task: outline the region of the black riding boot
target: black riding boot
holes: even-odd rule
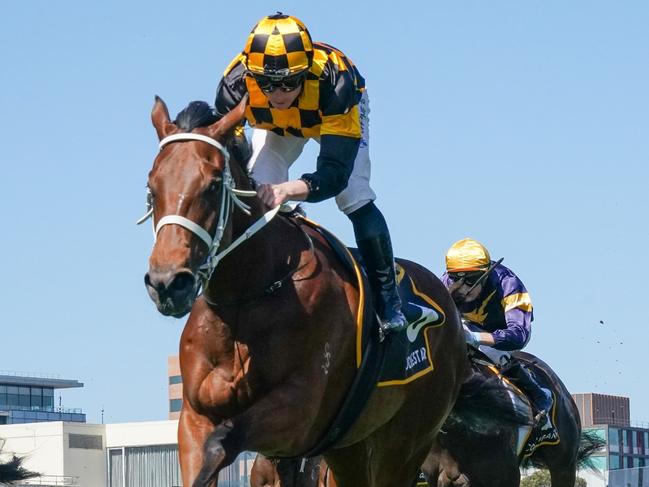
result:
[[[375,306],[381,322],[382,328],[386,331],[399,331],[407,326],[407,321],[401,310],[401,300],[398,293],[394,260],[389,234],[381,234],[377,236],[357,241],[358,247],[364,261],[371,287]]]
[[[531,401],[533,406],[541,416],[549,413],[552,405],[552,395],[550,391],[539,384],[529,370],[524,365],[514,359],[504,371],[507,377],[511,378],[514,383],[521,388]]]

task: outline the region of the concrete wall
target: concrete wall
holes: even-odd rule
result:
[[[25,458],[25,467],[39,473],[44,476],[69,477],[76,477],[80,487],[105,487],[107,480],[107,448],[116,448],[136,446],[167,445],[177,443],[177,421],[157,421],[153,422],[127,423],[103,425],[80,423],[49,422],[8,425],[0,425],[0,438],[6,439],[3,450],[6,456],[14,453]],[[101,449],[70,446],[70,435],[101,436]]]
[[[177,444],[177,435],[178,421],[174,420],[166,420],[164,421],[141,422],[135,423],[121,423],[105,425],[106,429],[106,448],[137,446],[158,445]]]
[[[31,423],[0,426],[0,437],[6,440],[3,450],[4,455],[15,454],[24,458],[24,466],[28,469],[39,473],[43,475],[64,476],[63,429],[63,422],[51,422],[47,423]]]
[[[62,446],[64,457],[64,475],[69,476],[78,477],[80,487],[87,487],[96,486],[98,487],[105,486],[107,477],[106,453],[105,449],[106,445],[105,430],[104,425],[67,423],[63,423],[64,436]],[[102,449],[75,448],[70,446],[70,434],[100,436],[102,439]]]

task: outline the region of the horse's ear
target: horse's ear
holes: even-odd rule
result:
[[[170,120],[169,112],[165,103],[161,98],[156,95],[154,104],[151,115],[152,122],[156,130],[158,136],[160,140],[167,136],[175,129],[175,125]]]
[[[246,94],[235,108],[230,111],[218,121],[208,127],[208,134],[215,139],[224,134],[227,133],[241,123],[245,116],[245,111],[248,95]]]

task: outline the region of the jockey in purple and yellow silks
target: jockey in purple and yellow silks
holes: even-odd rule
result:
[[[488,250],[476,240],[466,238],[453,244],[446,255],[446,271],[442,278],[462,316],[466,330],[467,343],[479,349],[500,366],[510,361],[510,352],[523,349],[530,339],[533,310],[531,299],[522,281],[509,269],[500,263],[492,262]],[[552,397],[550,391],[540,386],[528,369],[517,361],[513,361],[506,368],[506,375],[514,380],[528,396],[541,415],[548,412],[552,404]]]
[[[397,288],[391,239],[385,219],[375,204],[376,195],[370,185],[371,164],[369,154],[369,102],[364,79],[356,67],[346,55],[325,43],[313,42],[305,25],[295,17],[278,13],[260,20],[251,32],[244,48],[227,67],[217,89],[214,109],[218,118],[223,116],[245,99],[245,120],[252,128],[252,154],[248,166],[251,177],[257,182],[257,195],[268,207],[276,207],[288,201],[318,202],[334,197],[338,207],[351,220],[358,246],[368,273],[374,304],[384,331],[399,331],[407,326]],[[320,147],[315,170],[296,179],[289,179],[289,169],[299,156],[309,139],[317,140]]]

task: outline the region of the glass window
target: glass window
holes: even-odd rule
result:
[[[31,405],[32,408],[42,409],[42,397],[36,397],[32,396]]]
[[[645,455],[649,455],[649,432],[644,432],[644,441]]]
[[[619,455],[615,454],[610,454],[609,457],[609,469],[612,470],[619,469],[620,467],[620,459]]]
[[[19,406],[29,408],[30,406],[30,396],[28,395],[23,394],[19,394],[18,399],[19,397]]]
[[[620,445],[619,430],[614,428],[609,428],[608,442],[609,446],[609,451],[612,453],[618,453],[620,450]]]
[[[7,386],[5,385],[0,385],[0,394],[2,393],[6,393],[7,391]]]
[[[54,390],[50,388],[43,388],[43,396],[48,396],[53,397]]]
[[[633,445],[634,445],[632,437],[632,431],[630,430],[626,430],[625,447],[625,452],[630,454],[633,453]]]
[[[31,387],[31,395],[34,396],[42,396],[42,388],[38,387]]]
[[[0,392],[0,405],[6,405],[7,403],[7,396],[6,392]]]
[[[51,410],[53,407],[53,397],[44,396],[42,400],[43,400],[43,408],[49,410]]]
[[[19,406],[19,398],[18,394],[7,394],[7,403],[5,403],[9,406]]]
[[[177,412],[181,410],[182,404],[182,399],[171,399],[170,402],[170,412]]]
[[[636,430],[632,430],[631,433],[631,439],[632,453],[635,454],[639,454],[638,441],[638,435]]]
[[[182,378],[180,375],[176,375],[174,376],[169,376],[169,383],[170,385],[177,384],[181,384],[182,382]]]
[[[13,394],[17,395],[18,393],[18,387],[16,386],[7,386],[7,394]]]

